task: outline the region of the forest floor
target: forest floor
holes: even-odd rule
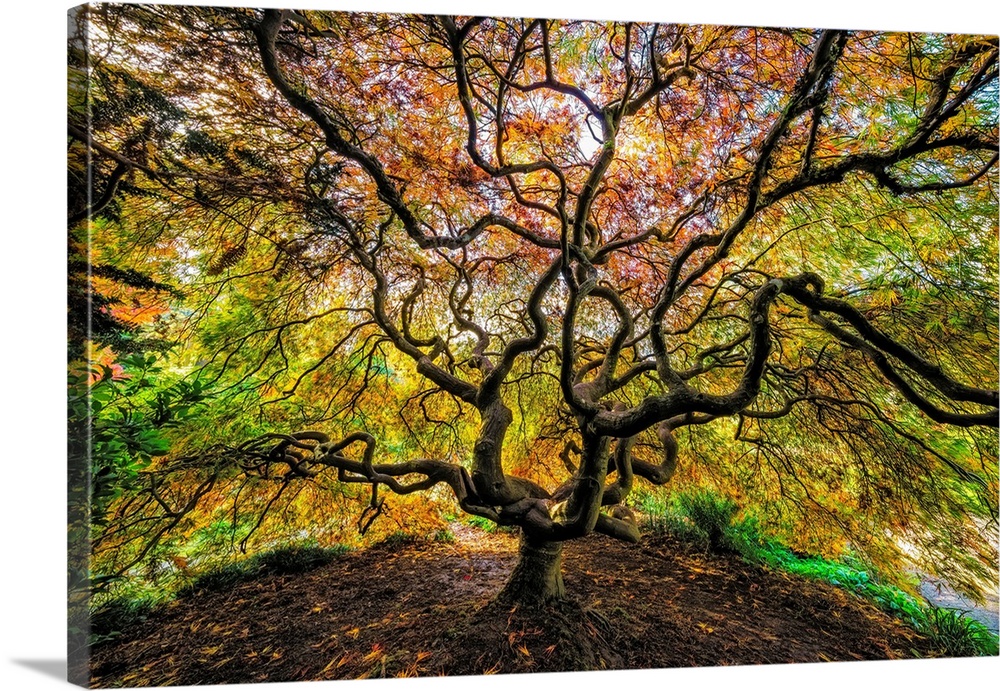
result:
[[[95,686],[134,686],[581,670],[655,668],[928,657],[936,655],[929,642],[869,603],[834,586],[744,563],[738,556],[698,554],[668,536],[648,536],[636,547],[594,535],[565,545],[564,581],[571,601],[527,612],[490,603],[515,562],[517,546],[514,536],[458,526],[455,542],[396,541],[345,554],[334,562],[295,576],[264,576],[219,592],[200,592],[171,601],[113,641],[95,647],[92,671]]]

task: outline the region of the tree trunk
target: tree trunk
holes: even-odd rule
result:
[[[562,542],[545,542],[532,540],[522,533],[520,542],[519,559],[508,580],[498,595],[496,600],[506,604],[535,605],[566,596],[562,575]]]

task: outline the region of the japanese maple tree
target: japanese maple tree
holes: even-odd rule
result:
[[[372,488],[364,525],[382,510],[385,493],[409,494],[446,486],[462,511],[520,529],[522,555],[501,597],[521,602],[562,596],[562,543],[596,532],[634,543],[641,538],[628,498],[638,484],[664,485],[683,467],[713,467],[749,500],[799,506],[803,522],[825,521],[885,549],[884,529],[926,531],[925,548],[989,564],[965,515],[996,516],[997,390],[997,37],[524,19],[101,5],[91,8],[87,56],[75,55],[87,88],[70,116],[71,151],[89,154],[91,194],[76,201],[72,222],[90,221],[99,262],[138,272],[174,306],[146,328],[187,344],[179,361],[218,387],[254,393],[262,407],[218,428],[214,443],[168,457],[145,469],[114,520],[158,538],[234,477],[259,489],[261,518],[303,483],[359,483]],[[98,538],[111,546],[135,529],[118,527]],[[121,571],[147,553],[135,549]]]

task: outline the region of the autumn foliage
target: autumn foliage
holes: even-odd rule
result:
[[[132,360],[123,377],[99,376],[112,431],[149,427],[163,448],[115,451],[108,472],[121,482],[103,498],[92,535],[96,569],[111,581],[134,574],[214,540],[249,548],[304,534],[332,542],[351,530],[435,529],[446,515],[464,512],[521,531],[521,558],[504,593],[515,599],[561,595],[560,544],[596,531],[630,542],[640,539],[634,508],[655,486],[711,487],[754,511],[764,526],[806,552],[835,553],[849,545],[886,569],[910,559],[969,588],[995,571],[995,551],[980,533],[997,513],[997,42],[995,37],[266,10],[100,5],[86,11],[93,30],[71,53],[71,230],[101,275],[75,277],[118,340],[93,336],[86,350],[145,339],[169,353],[160,360]]]

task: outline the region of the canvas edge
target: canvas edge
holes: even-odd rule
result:
[[[86,585],[89,575],[89,513],[87,509],[90,482],[88,457],[90,445],[86,429],[74,428],[71,415],[67,414],[67,579],[66,583],[67,653],[66,680],[70,683],[87,688],[91,687],[90,662],[91,653],[89,640],[91,636],[90,599]],[[84,55],[83,89],[89,89],[89,27],[87,21],[88,3],[67,9],[67,95],[73,84],[69,61],[72,51],[82,51]]]

